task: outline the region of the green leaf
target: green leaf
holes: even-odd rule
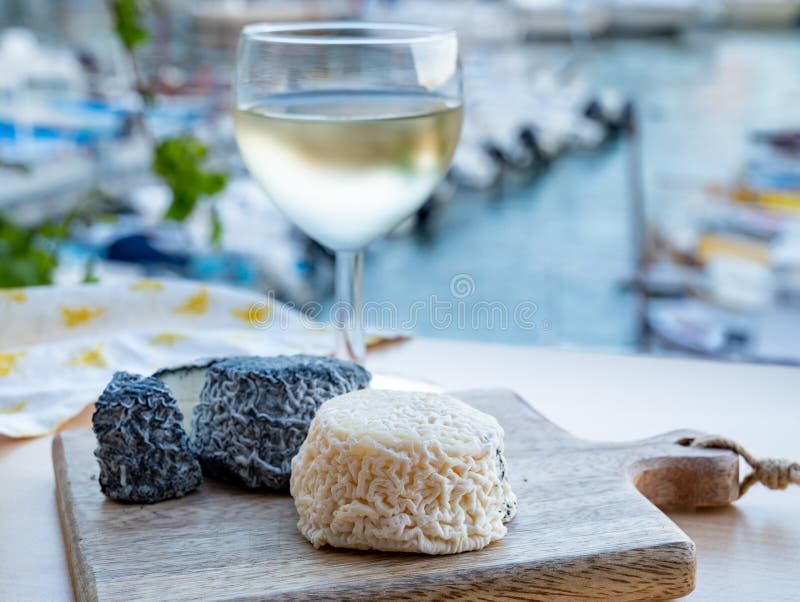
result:
[[[156,174],[161,176],[172,192],[172,201],[164,218],[183,221],[191,214],[200,198],[217,194],[224,189],[228,177],[225,172],[208,170],[204,165],[208,152],[205,146],[196,138],[189,136],[182,136],[163,140],[156,146],[153,162],[153,169]]]
[[[211,211],[211,232],[210,241],[212,246],[216,248],[220,248],[222,243],[223,226],[216,206],[212,206]]]
[[[149,34],[142,24],[142,11],[141,0],[112,0],[111,6],[115,29],[122,43],[129,51],[148,40]]]
[[[7,216],[0,213],[0,288],[39,285],[52,283],[52,275],[57,263],[56,251],[52,244],[48,244],[49,233],[59,230],[51,224],[28,228],[18,226]]]

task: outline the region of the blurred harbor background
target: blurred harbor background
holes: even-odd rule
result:
[[[269,291],[298,307],[318,312],[332,303],[332,258],[286,222],[249,178],[236,150],[229,108],[231,74],[238,31],[247,22],[353,18],[437,23],[459,29],[465,73],[466,123],[451,173],[418,215],[367,250],[364,298],[378,308],[373,326],[428,336],[656,354],[683,354],[736,360],[800,364],[800,0],[450,0],[189,2],[185,0],[3,0],[0,17],[0,287],[115,278],[137,275],[186,277]],[[478,320],[440,320],[429,309],[435,300],[461,309]],[[512,319],[518,308],[526,308],[525,320]]]

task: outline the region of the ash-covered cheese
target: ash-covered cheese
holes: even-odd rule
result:
[[[182,426],[183,416],[175,400],[165,385],[157,379],[118,371],[96,402],[92,422],[98,445],[94,452],[100,467],[99,484],[105,496],[128,502],[151,503],[185,495],[199,486],[202,480],[200,465],[190,450],[187,436]]]
[[[508,482],[503,454],[503,431],[496,419],[450,396],[429,393],[365,390],[336,397],[319,408],[306,440],[292,462],[291,491],[299,516],[298,529],[316,548],[326,544],[338,547],[435,554],[448,554],[480,549],[506,535],[506,524],[516,514],[517,502]]]
[[[205,383],[193,415],[191,439],[192,448],[197,453],[204,470],[210,476],[231,481],[253,488],[283,489],[288,487],[292,460],[307,435],[309,425],[320,405],[335,396],[366,387],[372,377],[367,370],[352,362],[307,355],[234,358],[215,362],[208,368]]]

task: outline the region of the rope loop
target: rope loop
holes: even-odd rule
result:
[[[713,435],[696,438],[684,438],[677,441],[680,445],[706,449],[721,449],[733,451],[745,460],[752,470],[742,481],[739,488],[739,499],[756,483],[760,483],[770,489],[777,490],[785,489],[791,484],[800,485],[800,462],[793,462],[787,459],[769,458],[760,459],[755,457],[735,441],[718,435]]]

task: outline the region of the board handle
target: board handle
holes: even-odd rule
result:
[[[705,434],[696,431],[680,430],[637,442],[627,451],[627,462],[626,473],[640,492],[659,508],[690,508],[724,506],[736,501],[739,496],[739,455],[727,450],[688,447],[678,442],[701,437]]]

